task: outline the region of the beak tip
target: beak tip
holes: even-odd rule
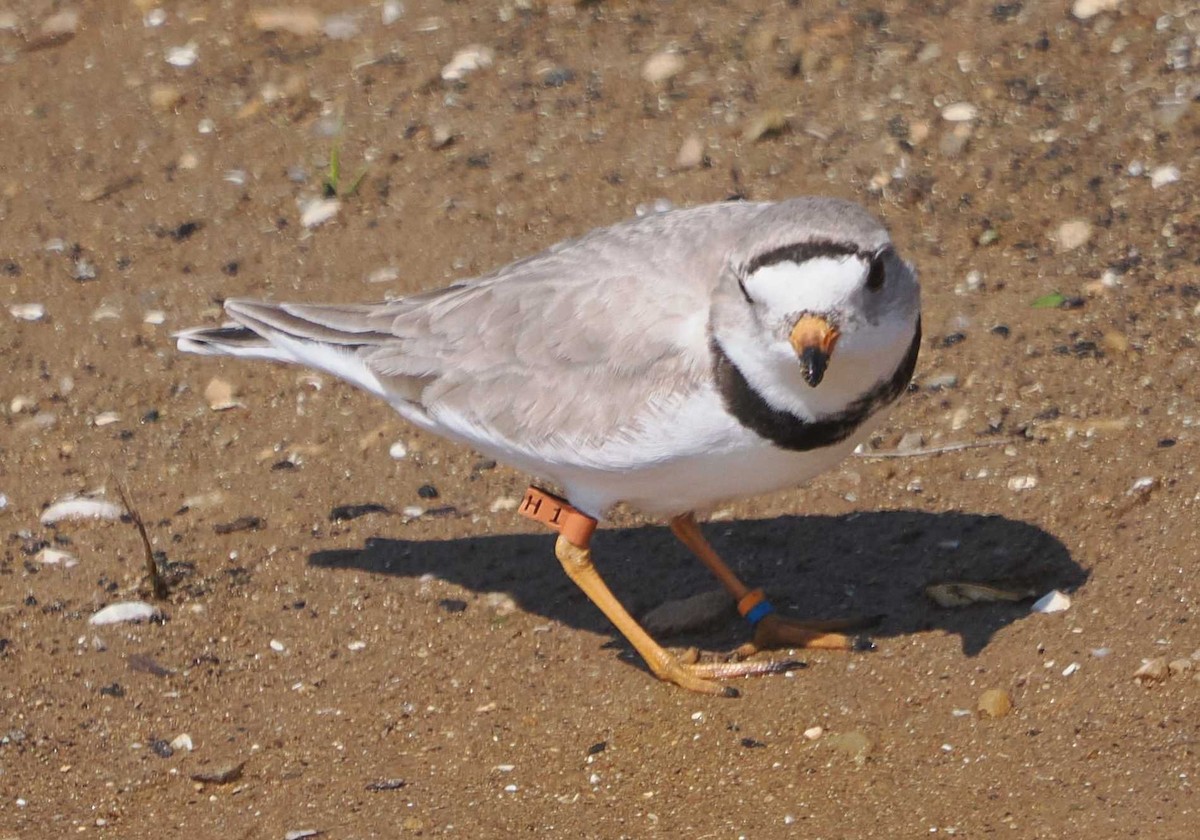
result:
[[[808,347],[801,353],[802,375],[809,387],[817,387],[823,379],[828,362],[828,356],[818,348]]]

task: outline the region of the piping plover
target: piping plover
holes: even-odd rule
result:
[[[599,229],[474,279],[395,301],[369,305],[319,305],[227,300],[224,306],[234,325],[187,330],[177,336],[182,351],[297,363],[327,372],[378,395],[418,427],[457,441],[561,487],[565,499],[530,488],[521,511],[560,530],[555,553],[568,574],[629,640],[657,676],[693,690],[736,695],[719,678],[780,670],[785,664],[749,660],[713,663],[684,662],[655,643],[607,589],[592,565],[589,540],[595,521],[618,501],[670,522],[674,534],[717,575],[756,630],[749,650],[781,646],[850,647],[849,636],[778,615],[759,591],[745,587],[705,540],[693,515],[725,500],[792,487],[830,468],[849,454],[910,382],[920,345],[919,288],[914,271],[897,254],[884,227],[861,207],[843,200],[808,197],[773,203],[722,203],[662,212]]]

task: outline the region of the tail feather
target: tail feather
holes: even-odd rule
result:
[[[394,337],[372,330],[363,317],[355,324],[349,307],[300,306],[243,300],[227,300],[225,311],[236,323],[214,328],[193,328],[176,334],[178,350],[205,355],[224,355],[297,364],[320,370],[345,380],[379,396],[387,396],[387,388],[365,362],[361,350],[376,347]],[[333,314],[339,317],[324,317]]]

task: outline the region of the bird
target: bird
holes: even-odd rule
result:
[[[916,270],[901,258],[884,225],[859,204],[834,197],[806,196],[771,202],[727,201],[657,212],[602,227],[472,279],[386,302],[365,304],[280,303],[231,298],[224,301],[227,325],[189,329],[175,334],[180,351],[298,364],[326,372],[381,398],[414,426],[468,446],[534,477],[520,511],[559,530],[554,553],[569,577],[621,632],[658,678],[696,692],[737,697],[729,678],[787,670],[798,663],[748,657],[765,648],[855,648],[857,639],[838,628],[781,616],[759,590],[745,585],[705,539],[696,519],[723,502],[794,487],[835,466],[867,438],[913,377],[921,341],[920,293]],[[619,503],[669,523],[672,532],[722,582],[754,630],[738,658],[706,662],[670,653],[654,640],[609,590],[594,566],[589,539],[597,523]]]

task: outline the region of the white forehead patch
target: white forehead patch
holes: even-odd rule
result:
[[[815,257],[801,262],[783,261],[759,268],[745,278],[744,285],[749,296],[773,312],[784,314],[798,313],[805,311],[820,312],[832,310],[844,303],[862,284],[869,267],[865,259],[852,255]]]

